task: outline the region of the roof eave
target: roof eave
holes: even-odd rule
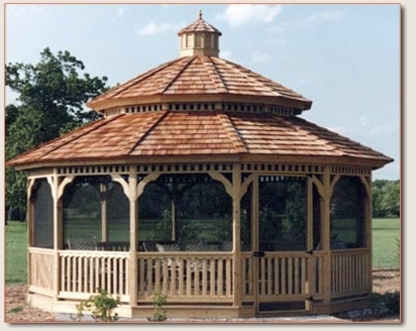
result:
[[[286,154],[288,155],[265,154],[237,153],[239,154],[212,154],[190,155],[157,155],[129,156],[93,158],[65,159],[43,160],[35,160],[25,163],[20,163],[16,162],[12,164],[6,162],[6,166],[11,166],[20,171],[25,171],[42,168],[80,166],[115,165],[159,164],[188,163],[204,163],[239,162],[246,163],[250,162],[261,163],[297,163],[309,165],[329,165],[350,166],[369,167],[374,170],[381,168],[387,164],[393,162],[394,159],[387,157],[374,158],[370,157],[332,156],[314,156]]]
[[[283,96],[262,96],[245,94],[227,93],[203,93],[199,94],[160,94],[126,98],[117,98],[102,100],[98,100],[95,102],[89,102],[87,106],[98,112],[119,107],[126,107],[146,104],[159,103],[192,102],[226,102],[251,103],[262,103],[266,104],[292,108],[303,111],[309,110],[312,106],[312,101],[305,98],[291,98]]]

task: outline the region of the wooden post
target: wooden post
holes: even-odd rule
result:
[[[137,306],[138,288],[138,261],[137,256],[138,230],[138,212],[137,189],[137,169],[132,166],[129,172],[129,194],[128,194],[130,205],[130,251],[129,258],[130,262],[129,267],[129,280],[128,282],[129,286],[128,293],[129,291],[130,303],[129,301],[130,306]]]
[[[324,303],[329,304],[331,297],[331,265],[330,242],[330,212],[331,188],[330,166],[326,166],[324,170],[323,180],[324,192],[324,196],[322,197],[321,214],[322,221],[321,228],[321,241],[322,249],[324,253],[323,266],[323,272],[322,276],[323,286]]]
[[[129,283],[128,291],[130,299],[129,306],[136,306],[138,298],[138,251],[137,247],[138,241],[138,226],[139,222],[138,211],[138,199],[144,191],[145,186],[150,182],[157,179],[160,175],[160,173],[152,173],[147,175],[144,179],[137,183],[137,168],[131,165],[129,172],[129,179],[128,183],[118,174],[111,174],[112,179],[121,185],[126,196],[128,196],[130,205],[130,240],[129,263],[129,276],[128,285]]]
[[[233,259],[234,263],[233,278],[233,306],[240,307],[242,302],[242,293],[241,256],[241,213],[240,209],[241,193],[241,164],[233,164],[233,179],[232,183],[233,201]]]
[[[59,262],[59,209],[58,205],[59,197],[59,185],[57,173],[57,169],[55,167],[53,170],[53,175],[46,178],[51,187],[51,190],[53,202],[53,262],[52,286],[53,292],[53,300],[56,301],[58,300],[59,288],[60,273]]]
[[[176,241],[176,209],[177,189],[177,185],[176,183],[172,183],[171,200],[171,212],[172,232],[172,240],[175,241]]]
[[[58,197],[57,206],[57,215],[58,219],[57,224],[57,232],[58,236],[57,241],[57,246],[59,250],[62,249],[63,249],[63,202],[61,198],[62,197]]]
[[[260,233],[259,218],[259,178],[258,174],[255,174],[252,186],[252,204],[251,209],[252,207],[251,216],[252,214],[251,223],[251,251],[259,251],[259,237]],[[253,290],[255,309],[257,313],[258,307],[258,284],[257,286],[258,276],[257,278],[258,273],[259,259],[252,255],[251,259],[252,263],[250,269],[252,273],[250,279],[254,284],[250,284]]]
[[[259,250],[259,194],[259,178],[257,174],[256,174],[253,181],[251,194],[252,194],[251,227],[251,250]]]
[[[368,265],[369,292],[370,291],[372,291],[373,278],[372,273],[372,258],[373,254],[372,249],[372,193],[371,188],[372,178],[371,173],[369,177],[370,189],[367,195],[366,204],[366,244],[369,250]]]
[[[315,247],[313,247],[313,202],[313,184],[311,178],[307,177],[307,209],[306,232],[306,251],[313,251]],[[316,288],[314,283],[315,279],[316,270],[315,269],[315,259],[312,255],[309,261],[309,265],[307,273],[307,282],[304,284],[306,293],[312,296],[315,294],[314,288]],[[305,300],[305,307],[307,311],[311,310],[313,307],[310,300]]]
[[[306,229],[307,229],[306,236],[306,251],[309,251],[314,249],[313,244],[313,186],[311,178],[307,177],[307,212]]]
[[[26,218],[27,226],[27,247],[29,248],[33,246],[34,238],[34,202],[32,196],[32,190],[35,183],[37,179],[28,177],[27,188],[27,214]],[[31,256],[28,249],[27,256],[27,283],[30,287],[31,283]]]
[[[368,248],[369,254],[368,252],[367,271],[366,269],[368,280],[368,291],[372,292],[372,282],[373,284],[372,277],[373,279],[372,272],[372,214],[372,187],[371,189],[372,178],[371,173],[367,178],[359,177],[363,183],[366,190],[366,195],[364,205],[365,214],[364,218],[365,226],[365,247]]]
[[[101,206],[101,237],[103,242],[107,242],[108,240],[108,228],[107,207],[107,198],[108,194],[107,189],[107,185],[104,183],[100,183],[100,188],[99,195]]]

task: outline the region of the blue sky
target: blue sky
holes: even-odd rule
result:
[[[40,59],[40,51],[49,46],[54,53],[60,50],[67,50],[85,64],[87,72],[93,75],[108,77],[110,86],[124,82],[156,66],[179,56],[179,41],[177,32],[197,18],[198,11],[202,10],[204,19],[222,32],[220,40],[220,56],[244,66],[300,93],[313,101],[312,108],[300,116],[310,121],[330,129],[394,158],[396,161],[373,173],[373,179],[399,179],[400,172],[400,4],[394,4],[249,4],[241,5],[219,4],[172,4],[168,5],[122,4],[8,4],[5,13],[5,62],[37,63]],[[6,103],[13,102],[15,96],[7,92]]]

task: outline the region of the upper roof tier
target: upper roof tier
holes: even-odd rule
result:
[[[140,75],[123,84],[116,87],[90,101],[87,106],[97,111],[105,114],[109,110],[119,107],[124,107],[148,104],[165,104],[181,102],[231,102],[265,104],[294,109],[300,111],[310,109],[312,102],[301,95],[286,87],[248,69],[240,65],[217,57],[200,55],[182,57],[163,64]]]
[[[127,112],[127,108],[143,105],[148,105],[153,109],[163,110],[175,109],[171,104],[180,103],[210,102],[216,103],[215,108],[224,103],[267,105],[282,109],[287,113],[298,114],[305,110],[311,109],[312,101],[286,87],[240,65],[224,59],[219,58],[218,38],[222,34],[217,29],[203,20],[201,11],[197,20],[178,32],[180,39],[180,57],[160,65],[114,88],[90,101],[87,106],[106,116]]]

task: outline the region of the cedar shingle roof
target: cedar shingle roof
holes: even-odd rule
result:
[[[308,157],[325,160],[332,159],[334,163],[338,163],[337,159],[343,158],[365,161],[378,167],[393,160],[378,152],[298,117],[282,117],[267,113],[241,113],[220,111],[192,112],[157,111],[145,113],[122,114],[102,119],[81,128],[21,155],[8,163],[13,166],[36,164],[49,164],[75,162],[95,162],[110,160],[128,162],[143,156],[161,157],[174,156],[188,157],[193,156],[226,156],[231,157],[246,156],[259,157],[268,155],[276,158],[290,156],[293,161],[306,162]]]
[[[311,108],[311,101],[288,88],[240,65],[212,55],[213,42],[202,45],[201,40],[201,47],[207,47],[207,52],[202,54],[186,55],[160,65],[118,86],[90,101],[87,105],[96,111],[106,113],[107,117],[87,125],[61,137],[44,144],[9,161],[8,165],[24,168],[72,164],[101,164],[105,162],[125,163],[150,162],[180,162],[204,158],[210,161],[234,161],[239,158],[246,161],[256,161],[269,158],[274,162],[295,162],[311,164],[321,163],[366,165],[378,168],[393,160],[385,155],[300,118],[295,116],[278,116],[266,111],[269,107],[292,111],[292,115]],[[178,35],[195,37],[198,32],[217,38],[221,33],[203,20],[201,13],[194,23],[179,31]],[[180,111],[176,108],[165,107],[179,102],[184,103],[211,103],[211,110]],[[222,107],[226,105],[268,105],[259,112],[248,112],[240,108],[240,112]],[[151,104],[161,106],[150,112],[132,112],[125,108]],[[198,50],[200,45],[190,44]]]
[[[149,97],[159,97],[158,101],[169,101],[173,95],[199,97],[216,96],[218,100],[223,100],[225,95],[230,100],[238,101],[241,96],[256,98],[256,102],[262,102],[277,105],[289,105],[295,109],[306,110],[311,107],[312,101],[286,87],[240,65],[227,60],[212,56],[200,55],[194,55],[175,59],[158,66],[118,86],[90,101],[87,105],[97,111],[120,106],[137,105],[148,102]]]
[[[208,32],[215,33],[221,36],[221,32],[213,26],[202,19],[202,13],[203,12],[199,11],[198,19],[197,20],[186,27],[180,30],[178,33],[179,36],[183,34],[183,33],[204,32]]]

